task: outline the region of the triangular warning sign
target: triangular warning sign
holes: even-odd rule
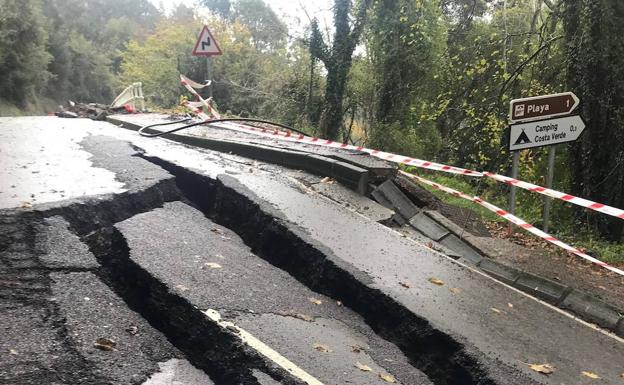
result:
[[[528,143],[532,143],[523,129],[522,131],[518,138],[514,144],[515,145],[519,145]]]
[[[210,31],[207,26],[204,26],[199,36],[192,53],[193,56],[211,56],[222,55],[222,52],[217,42]]]

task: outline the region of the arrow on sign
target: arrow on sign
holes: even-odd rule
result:
[[[585,128],[585,123],[579,115],[574,115],[563,117],[529,122],[516,124],[510,126],[510,133],[509,150],[513,151],[574,141],[581,135]]]
[[[546,95],[528,98],[519,99],[515,99],[510,102],[510,118],[512,122],[528,120],[543,119],[549,117],[559,116],[568,114],[575,110],[579,104],[579,99],[573,92],[565,92],[565,93]]]
[[[193,56],[212,56],[221,55],[222,52],[217,42],[208,27],[204,26],[199,34],[198,39],[196,43],[192,52]]]

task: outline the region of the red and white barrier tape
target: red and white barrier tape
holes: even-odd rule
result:
[[[541,238],[595,264],[605,268],[620,275],[624,275],[624,271],[599,260],[585,253],[578,249],[567,244],[521,219],[492,204],[487,202],[476,196],[471,196],[448,187],[439,184],[423,178],[419,176],[402,171],[398,171],[403,175],[418,182],[428,185],[434,188],[445,192],[449,194],[469,200],[482,206],[520,227]]]
[[[198,84],[180,74],[180,78],[182,85],[198,99],[198,100],[214,118],[219,119],[221,115],[211,106],[209,102],[202,98],[195,90],[190,84]],[[200,110],[193,102],[187,102],[186,105],[193,110],[194,113],[198,115],[201,119],[205,120],[209,120],[210,116]],[[191,104],[193,103],[193,107]]]
[[[250,132],[267,136],[278,137],[283,140],[305,143],[321,146],[365,152],[380,159],[400,164],[426,169],[476,177],[488,177],[500,182],[516,186],[531,191],[609,215],[624,219],[624,210],[540,186],[491,172],[483,172],[451,166],[367,148],[303,135],[294,135],[290,132],[273,129],[260,128],[252,126],[232,123],[230,124],[221,124],[222,127],[244,132]],[[218,112],[206,101],[190,86],[185,77],[181,76],[182,84],[192,93],[193,93],[214,117],[219,118]],[[195,107],[189,107],[205,122],[210,124],[210,117]]]
[[[489,172],[484,172],[484,175],[501,182],[519,187],[530,191],[535,192],[557,199],[568,202],[603,213],[609,215],[624,219],[624,210],[578,197],[568,194],[529,183],[501,175]]]

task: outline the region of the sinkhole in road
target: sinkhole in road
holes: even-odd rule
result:
[[[398,346],[409,359],[412,365],[423,372],[437,385],[451,385],[494,384],[476,358],[468,353],[460,342],[432,326],[427,320],[419,317],[379,290],[369,286],[344,269],[311,241],[304,239],[305,235],[294,231],[283,221],[276,217],[271,208],[257,203],[249,197],[253,194],[232,177],[223,174],[215,179],[198,174],[162,159],[141,154],[143,158],[163,168],[175,176],[177,186],[183,196],[213,221],[234,231],[252,250],[255,254],[288,273],[312,290],[338,300],[361,316],[376,334]]]

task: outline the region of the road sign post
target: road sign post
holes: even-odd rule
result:
[[[552,188],[553,179],[554,175],[554,170],[555,156],[556,146],[549,146],[548,165],[546,185],[548,189]],[[552,198],[547,196],[544,199],[543,224],[542,224],[544,232],[548,232],[549,224],[550,209],[552,200]]]
[[[585,128],[585,123],[579,115],[568,115],[578,107],[580,99],[572,92],[563,93],[519,99],[515,99],[510,102],[510,119],[511,123],[509,133],[509,150],[513,153],[512,178],[517,179],[518,160],[520,150],[545,146],[550,146],[548,160],[547,188],[551,188],[554,175],[555,147],[556,144],[574,141],[580,136]],[[544,213],[543,226],[546,232],[549,225],[549,218],[551,202],[550,198],[546,198],[544,202]],[[510,190],[510,211],[513,215],[515,210],[516,188],[513,184]]]
[[[212,66],[211,57],[214,56],[222,55],[222,52],[217,41],[216,40],[209,29],[208,26],[204,25],[198,36],[198,38],[192,53],[193,56],[206,56],[206,82],[208,82],[207,93],[208,99],[212,97],[213,90],[212,89]]]

